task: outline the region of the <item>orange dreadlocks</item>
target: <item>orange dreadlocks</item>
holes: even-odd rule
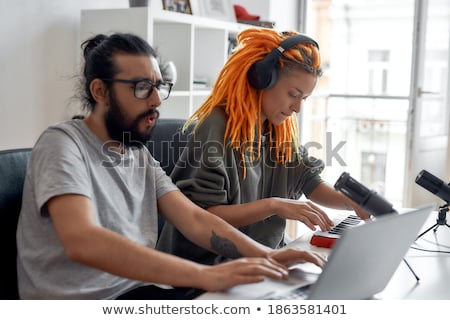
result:
[[[261,124],[259,120],[261,112],[262,98],[264,90],[255,90],[249,83],[247,79],[247,70],[257,61],[261,60],[284,40],[297,32],[288,32],[280,33],[274,30],[250,28],[244,30],[237,35],[238,45],[237,49],[230,57],[222,69],[214,86],[211,94],[203,104],[187,121],[184,128],[195,122],[197,127],[218,106],[223,106],[228,117],[224,137],[224,142],[229,140],[233,149],[239,150],[243,160],[245,148],[248,148],[252,155],[256,153],[258,159],[260,155],[260,148]],[[276,162],[284,163],[293,159],[293,148],[297,149],[299,145],[299,133],[296,115],[294,114],[281,124],[277,126],[269,123],[270,139],[270,146],[274,142],[271,140],[275,137]],[[302,68],[308,72],[321,75],[319,49],[307,42],[297,45],[285,51],[280,59],[280,69],[284,66],[283,58],[296,63]],[[257,150],[254,150],[254,141],[258,141]],[[245,161],[243,161],[245,178]],[[257,125],[257,133],[254,132]]]

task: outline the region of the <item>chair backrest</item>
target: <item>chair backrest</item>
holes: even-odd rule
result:
[[[152,137],[147,146],[154,158],[159,161],[161,166],[169,176],[172,171],[176,163],[188,140],[189,131],[183,134],[181,130],[186,120],[180,119],[167,119],[161,118],[153,130]]]
[[[181,119],[159,118],[156,126],[154,127],[151,140],[147,145],[148,149],[155,159],[159,161],[161,166],[169,176],[175,166],[180,155],[186,145],[190,131],[182,134],[182,128],[186,120]],[[159,215],[158,226],[159,233],[160,233],[164,224],[164,219]]]
[[[0,250],[2,258],[2,270],[0,273],[0,299],[18,299],[16,260],[17,253],[16,236],[17,223],[21,207],[23,187],[29,158],[31,153],[31,148],[25,148],[23,149],[13,149],[0,151],[0,215],[1,219],[0,226]]]

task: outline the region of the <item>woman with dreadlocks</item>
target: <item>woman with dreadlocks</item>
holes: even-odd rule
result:
[[[285,231],[286,219],[301,221],[314,231],[317,226],[324,231],[332,228],[332,221],[315,203],[332,208],[354,210],[364,219],[369,218],[368,214],[321,179],[320,174],[325,166],[321,160],[308,156],[307,152],[299,143],[297,117],[303,101],[312,93],[321,74],[319,46],[313,39],[295,32],[280,33],[270,29],[247,29],[238,34],[238,47],[225,64],[208,99],[186,122],[185,129],[194,124],[193,132],[171,176],[181,191],[197,204],[220,217],[261,243],[273,248],[285,246]],[[159,242],[159,249],[199,262],[213,264],[220,262],[224,259],[196,246],[183,237],[168,221],[164,226]],[[309,201],[298,201],[303,194]]]

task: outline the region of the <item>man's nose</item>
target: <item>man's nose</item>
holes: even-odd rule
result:
[[[153,87],[151,93],[147,99],[147,101],[151,108],[152,107],[158,107],[161,105],[162,101],[159,95],[157,88]]]

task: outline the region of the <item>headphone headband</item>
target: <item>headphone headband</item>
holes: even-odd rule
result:
[[[298,44],[305,43],[311,43],[319,50],[319,44],[313,39],[303,34],[295,34],[283,40],[278,47],[273,49],[263,60],[255,62],[250,68],[247,75],[250,85],[256,89],[267,89],[273,86],[276,82],[277,74],[278,59],[282,56],[284,52]]]
[[[304,34],[295,34],[285,39],[281,42],[279,47],[281,47],[285,49],[283,51],[287,50],[291,48],[297,44],[306,43],[310,43],[314,45],[317,49],[319,49],[319,45],[318,44],[315,40]]]

